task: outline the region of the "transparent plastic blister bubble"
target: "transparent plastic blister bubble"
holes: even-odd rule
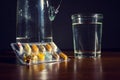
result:
[[[47,43],[11,43],[11,46],[14,51],[16,55],[16,56],[22,65],[23,64],[29,65],[33,64],[46,63],[50,62],[67,61],[69,60],[67,55],[60,50],[56,45],[54,42],[51,42]]]

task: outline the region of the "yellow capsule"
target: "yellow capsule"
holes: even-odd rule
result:
[[[33,63],[37,63],[38,61],[38,57],[36,55],[32,57],[32,61]]]
[[[40,61],[44,61],[45,59],[45,54],[40,52],[38,55],[37,55]]]
[[[67,55],[62,52],[61,53],[60,51],[59,56],[65,60],[67,60],[68,59]]]
[[[27,55],[30,55],[31,53],[31,49],[28,43],[27,42],[24,46],[25,52],[26,50]]]
[[[23,61],[26,62],[27,58],[26,60],[26,55],[23,56]]]

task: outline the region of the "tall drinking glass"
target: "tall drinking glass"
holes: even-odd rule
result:
[[[97,57],[101,55],[101,47],[102,31],[102,23],[103,15],[101,14],[74,14],[71,16],[72,22],[73,38],[74,49],[74,53],[76,58],[85,57]]]

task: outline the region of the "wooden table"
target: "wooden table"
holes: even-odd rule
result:
[[[14,53],[12,52],[5,52],[4,55],[0,55],[0,80],[120,80],[120,52],[102,52],[102,54],[101,58],[82,58],[78,60],[79,59],[74,59],[73,54],[73,52],[71,52],[67,51],[66,54],[68,54],[70,58],[70,61],[64,62],[49,63],[43,64],[33,65],[29,66],[21,65],[16,63],[16,59]],[[2,52],[1,54],[3,54]]]

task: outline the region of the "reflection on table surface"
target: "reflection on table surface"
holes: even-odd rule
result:
[[[111,53],[104,53],[104,55],[100,57],[96,58],[84,58],[76,59],[72,56],[71,55],[69,56],[70,60],[62,62],[44,63],[36,65],[28,65],[30,66],[25,65],[21,65],[15,62],[14,60],[16,60],[15,56],[0,56],[1,60],[0,61],[0,79],[3,80],[9,80],[7,79],[16,80],[68,80],[66,79],[71,80],[114,80],[119,79],[120,67],[120,54],[115,52]],[[11,60],[13,60],[14,63],[13,64]]]
[[[26,79],[31,80],[37,79],[35,78],[39,79],[41,80],[41,79],[45,80],[48,79],[46,80],[53,79],[58,79],[59,73],[61,68],[62,68],[66,69],[67,67],[67,63],[69,62],[66,61],[64,62],[58,62],[50,63],[46,63],[35,65],[24,66],[20,66],[18,70],[20,71],[18,71],[19,73],[19,79],[22,80]],[[36,78],[35,77],[36,75]]]

